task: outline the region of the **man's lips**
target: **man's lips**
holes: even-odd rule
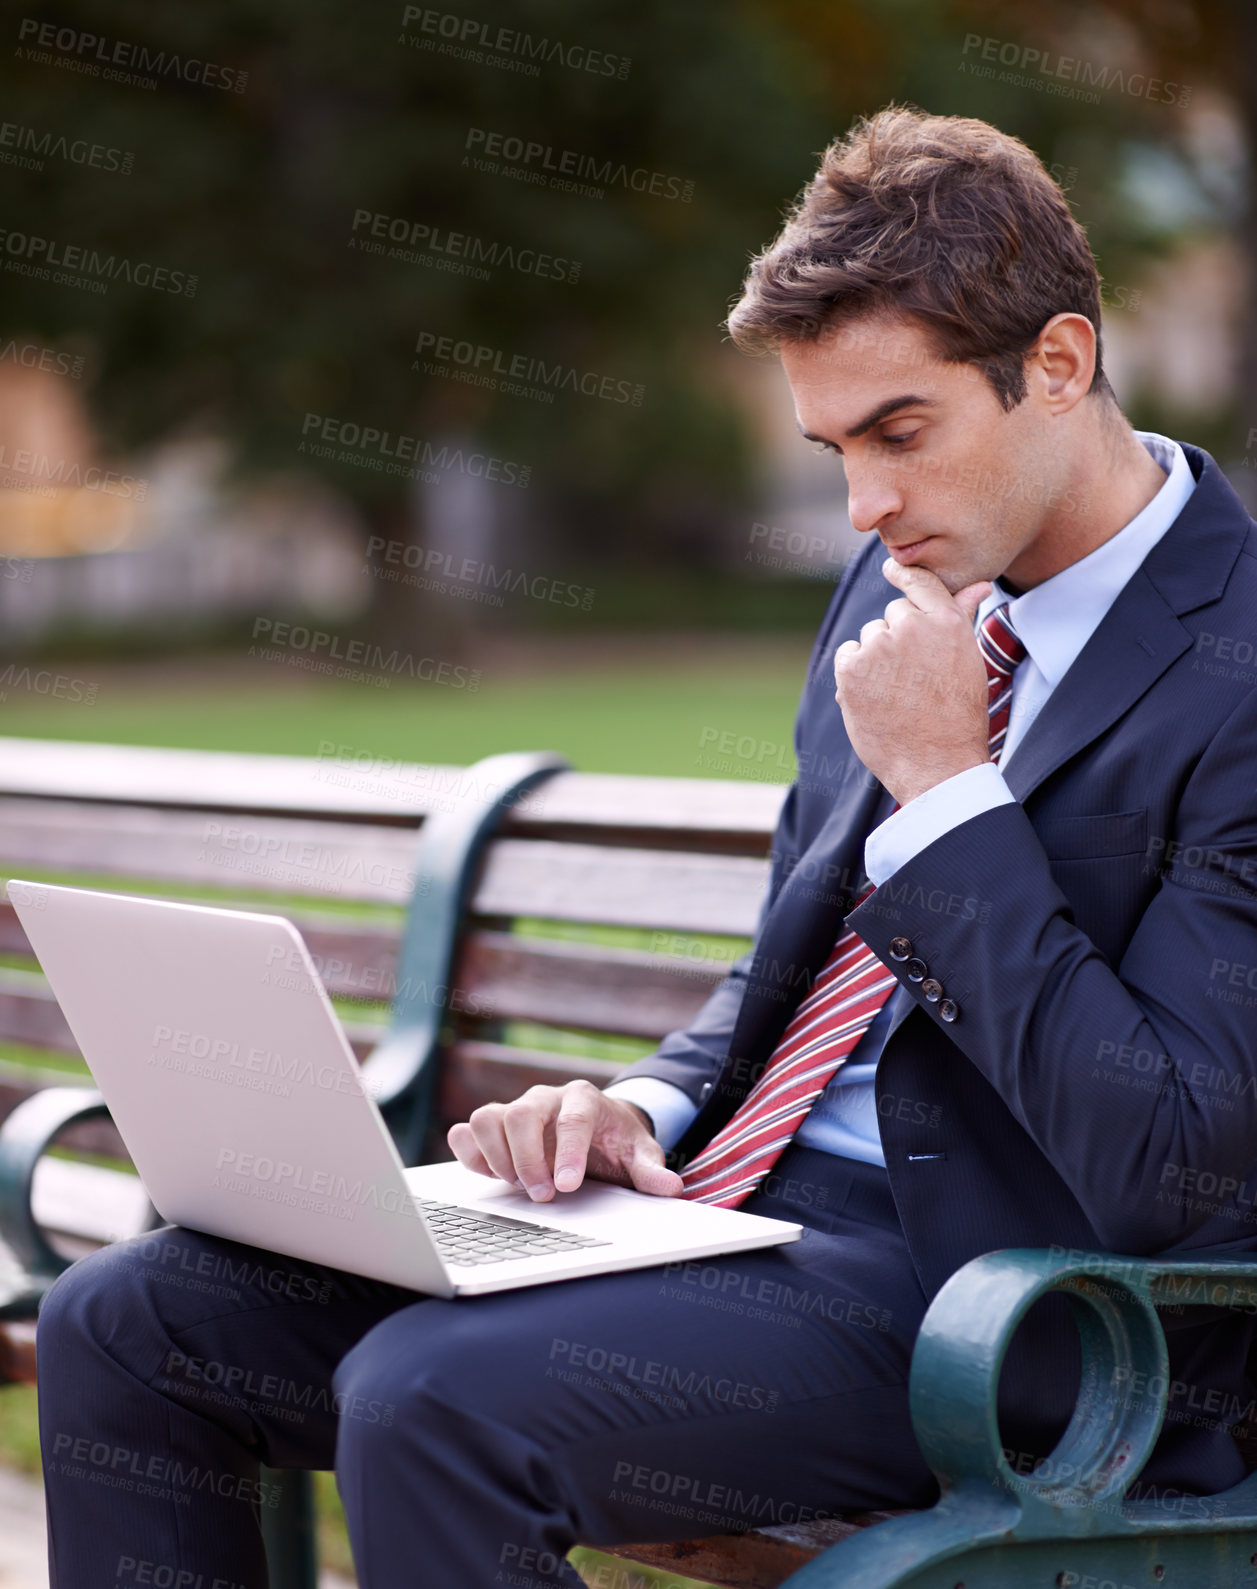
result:
[[[893,558],[901,564],[911,561],[925,544],[934,537],[928,536],[914,542],[897,545],[887,545],[886,549]]]

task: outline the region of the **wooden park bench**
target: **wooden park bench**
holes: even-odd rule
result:
[[[502,755],[466,768],[384,764],[330,747],[316,758],[232,755],[0,739],[0,873],[281,910],[301,927],[325,983],[343,1018],[407,1163],[445,1156],[444,1129],[482,1103],[581,1076],[602,1085],[620,1069],[607,1040],[654,1041],[691,1018],[754,928],[768,876],[768,849],[784,785],[578,774],[552,755]],[[1257,1474],[1224,1496],[1168,1510],[1127,1496],[1165,1416],[1165,1344],[1155,1309],[1193,1296],[1254,1311],[1257,1264],[1169,1262],[1048,1251],[989,1254],[960,1270],[932,1302],[914,1353],[910,1396],[918,1442],[940,1480],[941,1501],[924,1512],[857,1514],[657,1547],[599,1542],[581,1570],[602,1589],[627,1589],[643,1580],[635,1564],[741,1589],[994,1589],[998,1586],[1257,1586]],[[70,1258],[155,1220],[137,1179],[109,1165],[123,1153],[98,1096],[67,1065],[76,1048],[9,905],[0,907],[0,1038],[15,1056],[0,1063],[0,1229],[13,1261],[0,1275],[0,1378],[32,1381],[38,1296]],[[1049,1290],[1068,1296],[1083,1338],[1083,1377],[1074,1418],[1046,1470],[1014,1473],[1001,1452],[994,1397],[1004,1351],[1023,1314]],[[305,1475],[283,1474],[281,1506],[266,1517],[274,1589],[309,1589],[314,1575],[311,1488]],[[1132,1381],[1150,1387],[1138,1400],[1118,1393]]]

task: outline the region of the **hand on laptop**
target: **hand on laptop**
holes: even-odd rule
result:
[[[631,1187],[658,1196],[678,1196],[682,1190],[681,1177],[664,1166],[664,1152],[646,1124],[646,1116],[631,1104],[609,1097],[588,1081],[578,1080],[559,1087],[536,1085],[508,1104],[491,1103],[474,1110],[469,1121],[452,1126],[446,1139],[459,1161],[471,1170],[518,1185],[535,1201],[550,1201],[557,1191],[575,1190],[586,1176]]]

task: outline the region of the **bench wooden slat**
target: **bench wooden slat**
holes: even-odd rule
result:
[[[693,965],[636,950],[528,939],[484,930],[469,937],[457,970],[459,994],[474,1008],[486,1008],[499,1018],[533,1021],[597,1032],[656,1039],[689,1021],[726,973],[721,963]]]
[[[505,823],[505,832],[575,839],[600,838],[614,843],[628,840],[728,854],[765,855],[788,784],[569,773],[556,775],[541,785]]]
[[[0,968],[0,1038],[15,1043],[59,1053],[77,1054],[77,1045],[62,1013],[44,979],[37,972]]]
[[[337,814],[413,824],[466,781],[466,768],[438,765],[398,767],[395,777],[382,768],[377,776],[338,763],[334,757],[296,757],[16,738],[0,738],[0,787],[5,793],[228,811],[263,810],[312,815]]]
[[[7,901],[0,900],[0,954],[11,955],[32,955],[34,954],[13,908]]]
[[[310,916],[300,909],[285,906],[276,908],[297,926],[309,948],[320,976],[330,995],[371,1002],[389,1003],[396,989],[396,969],[401,933],[401,919],[394,923],[340,922],[324,917]]]
[[[490,847],[474,902],[476,913],[492,916],[530,915],[548,919],[694,932],[746,936],[752,935],[770,872],[767,860],[629,849],[602,849],[592,845],[503,839]]]
[[[467,768],[382,761],[362,766],[352,756],[292,757],[5,738],[0,739],[0,790],[8,794],[232,811],[271,811],[290,816],[335,816],[414,826],[429,810],[448,809],[469,795],[481,794]],[[511,817],[514,828],[584,831],[594,828],[691,835],[708,844],[715,835],[765,848],[785,793],[786,783],[628,776],[573,772],[555,775],[525,800]]]
[[[224,887],[404,904],[414,891],[413,837],[380,830],[252,817],[235,824],[184,812],[159,812],[77,803],[0,800],[0,866],[95,871]],[[572,921],[739,935],[752,934],[768,877],[767,860],[503,838],[491,844],[473,904],[477,914],[496,916],[530,915]]]
[[[0,798],[0,864],[19,876],[22,869],[82,871],[198,884],[220,889],[317,896],[404,905],[413,893],[415,835],[388,829],[274,817],[232,816],[75,802]]]
[[[753,1530],[744,1533],[709,1537],[678,1543],[596,1547],[604,1553],[656,1568],[663,1572],[701,1580],[726,1589],[773,1589],[825,1549],[871,1525],[905,1513],[901,1511],[854,1511],[818,1521]]]
[[[602,1087],[624,1066],[617,1062],[559,1054],[472,1039],[456,1040],[452,1045],[440,1079],[436,1109],[439,1127],[467,1118],[473,1110],[485,1103],[507,1101],[536,1084],[559,1086],[568,1081],[585,1078]]]
[[[0,1325],[0,1383],[12,1383],[33,1384],[36,1376],[35,1336],[35,1323],[26,1321],[12,1321]]]

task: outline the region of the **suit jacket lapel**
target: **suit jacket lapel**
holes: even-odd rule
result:
[[[1116,722],[1194,641],[1179,615],[1218,598],[1250,527],[1249,516],[1213,460],[1196,448],[1184,447],[1198,482],[1182,511],[1129,580],[1001,769],[1009,788],[1022,804],[1045,779]]]
[[[1015,747],[1001,770],[1010,790],[1023,804],[1036,788],[1071,757],[1109,728],[1193,642],[1191,635],[1141,568],[1129,581]]]

